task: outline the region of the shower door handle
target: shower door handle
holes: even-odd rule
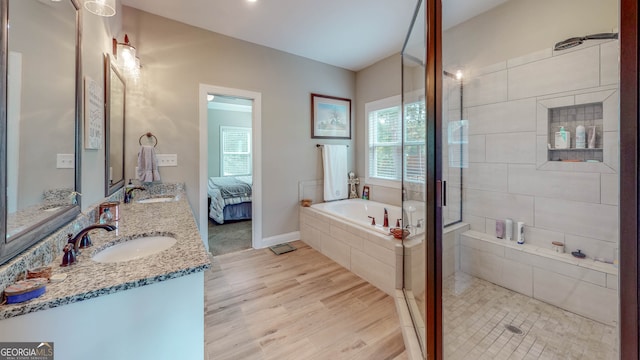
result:
[[[447,186],[446,181],[442,181],[442,189],[443,187],[442,193],[443,191],[442,198],[443,198],[442,200],[443,206],[447,206]]]

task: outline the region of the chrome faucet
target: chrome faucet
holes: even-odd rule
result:
[[[143,187],[139,186],[132,186],[127,188],[126,189],[124,195],[124,203],[130,203],[133,198],[133,191],[136,190],[140,190],[142,191],[147,190]]]
[[[97,229],[104,229],[107,231],[112,231],[117,229],[115,226],[107,224],[95,224],[86,227],[78,232],[74,238],[72,233],[68,233],[68,242],[63,249],[64,251],[64,255],[62,261],[61,266],[66,266],[71,265],[77,261],[77,255],[79,255],[79,249],[92,246],[92,244],[88,233],[92,230]]]
[[[389,227],[388,212],[387,208],[384,208],[384,214],[383,227]]]

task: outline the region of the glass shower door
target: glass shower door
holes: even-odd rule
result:
[[[535,0],[508,0],[502,2],[478,1],[473,3],[484,7],[465,20],[447,23],[442,30],[442,134],[443,180],[447,180],[449,198],[447,207],[452,207],[451,195],[461,196],[461,209],[449,208],[445,216],[463,215],[450,244],[455,256],[442,256],[445,277],[442,284],[443,354],[445,359],[523,358],[542,359],[618,359],[619,325],[618,259],[619,239],[619,106],[620,92],[618,27],[619,11],[618,0],[586,2],[559,0],[545,3]],[[460,9],[450,8],[451,2],[442,1],[442,19],[449,19]],[[442,249],[446,252],[448,232],[444,229]]]

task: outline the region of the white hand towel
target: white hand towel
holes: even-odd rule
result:
[[[149,182],[160,181],[160,177],[158,169],[158,164],[154,146],[141,146],[138,157],[137,179],[142,182]]]
[[[348,198],[348,190],[347,159],[347,145],[323,145],[323,152],[324,184],[324,201],[344,199]]]

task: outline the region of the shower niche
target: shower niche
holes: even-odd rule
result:
[[[603,124],[603,103],[596,103],[584,104],[552,108],[548,109],[548,161],[554,161],[585,162],[603,162],[602,134]],[[580,125],[584,129],[582,146],[581,147],[578,140],[579,135],[577,130]],[[567,138],[565,144],[559,144],[559,137],[563,128]]]
[[[614,173],[618,170],[618,141],[619,91],[616,86],[608,86],[589,92],[576,92],[537,100],[537,168],[541,170]],[[585,148],[576,148],[576,128],[581,125],[585,127]],[[568,132],[566,149],[561,146],[556,146],[556,135],[560,132],[562,127]],[[588,137],[590,128],[595,130],[595,138],[590,147]]]

